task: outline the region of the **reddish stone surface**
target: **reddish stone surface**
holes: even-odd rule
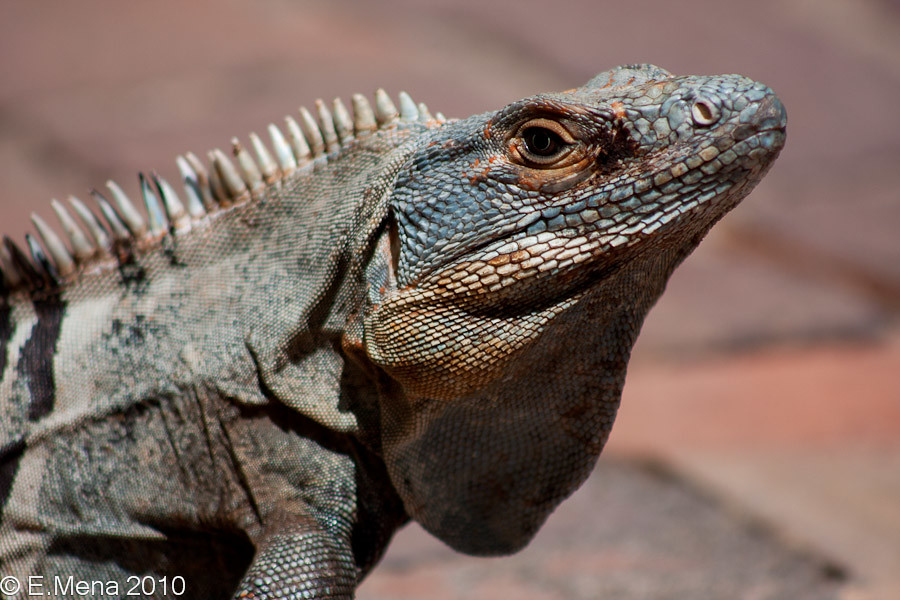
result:
[[[434,598],[445,599],[518,598],[584,600],[600,598],[647,600],[759,598],[769,600],[838,600],[846,582],[841,569],[821,556],[785,545],[771,529],[695,490],[661,464],[603,459],[585,485],[553,514],[532,543],[524,551],[507,558],[474,558],[457,555],[413,525],[399,533],[383,564],[360,586],[359,600]]]
[[[548,524],[549,552],[510,559],[462,561],[413,528],[402,534],[361,598],[598,597],[697,598],[705,577],[721,597],[788,598],[822,584],[819,555],[792,555],[782,538],[826,551],[851,572],[852,598],[900,598],[900,563],[888,549],[899,546],[900,457],[900,354],[896,324],[900,307],[900,169],[900,15],[894,1],[801,0],[730,3],[715,0],[543,3],[532,0],[487,3],[464,0],[360,2],[274,0],[263,3],[84,0],[76,2],[0,3],[0,231],[21,240],[32,209],[54,223],[48,200],[100,186],[111,176],[135,194],[137,170],[155,170],[175,181],[174,154],[220,146],[321,97],[403,88],[452,117],[487,110],[536,91],[571,87],[616,63],[653,62],[679,73],[740,72],[762,80],[778,91],[789,111],[788,145],[769,176],[681,268],[648,321],[638,345],[609,452],[626,461],[562,506],[565,534]],[[757,547],[792,556],[774,584],[764,561],[741,573],[749,546],[734,546],[730,555],[696,539],[698,570],[682,569],[680,550],[661,557],[640,541],[659,535],[689,535],[690,525],[709,517],[725,531],[745,532],[727,511],[757,515],[774,535]],[[654,482],[627,457],[649,456],[674,469],[671,479]],[[619,533],[572,546],[572,536],[595,527],[607,532],[609,514],[622,523]],[[654,491],[661,497],[684,491],[682,512],[669,513],[646,496]],[[703,489],[735,501],[724,513],[696,494],[694,475]],[[713,567],[719,558],[740,589],[716,587]],[[598,488],[615,494],[602,500],[615,509],[594,505]],[[831,474],[821,461],[842,456]],[[666,580],[666,570],[686,572],[682,579]]]
[[[895,335],[877,343],[788,348],[734,357],[658,364],[640,361],[632,367],[608,450],[627,453],[666,452],[671,448],[701,451],[776,449],[832,448],[843,446],[885,446],[900,449],[900,336]]]

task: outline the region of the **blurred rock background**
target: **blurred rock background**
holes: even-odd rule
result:
[[[453,554],[413,525],[401,531],[384,561],[361,588],[360,598],[830,598],[887,600],[900,597],[900,163],[900,3],[896,0],[823,0],[560,2],[445,0],[332,1],[238,0],[135,3],[96,0],[27,2],[0,1],[0,230],[21,242],[31,210],[54,222],[48,199],[79,195],[113,177],[136,195],[138,170],[154,170],[175,181],[174,154],[227,146],[233,134],[243,138],[318,98],[403,89],[450,117],[485,111],[538,91],[570,88],[619,63],[652,62],[680,74],[737,72],[764,81],[778,92],[789,112],[788,144],[769,176],[745,202],[722,222],[678,272],[647,322],[637,348],[613,437],[594,477],[553,516],[530,548],[512,559],[472,559]]]

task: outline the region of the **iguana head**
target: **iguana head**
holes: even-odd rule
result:
[[[445,125],[426,134],[400,171],[389,198],[392,225],[385,237],[386,280],[364,322],[364,352],[389,378],[382,405],[384,451],[388,468],[410,514],[434,534],[460,551],[480,554],[510,552],[525,544],[552,509],[584,480],[605,443],[616,412],[628,358],[642,321],[676,265],[693,249],[712,225],[743,198],[764,174],[784,144],[786,117],[781,103],[767,87],[740,76],[676,77],[657,67],[640,64],[602,73],[577,90],[529,97],[500,110]]]

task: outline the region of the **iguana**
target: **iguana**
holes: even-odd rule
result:
[[[24,598],[34,582],[43,597],[118,597],[137,590],[143,597],[240,598],[347,598],[381,556],[394,530],[411,518],[452,548],[473,555],[505,554],[523,548],[552,510],[588,476],[607,438],[617,410],[629,355],[643,320],[673,271],[713,225],[751,190],[769,168],[785,142],[786,111],[770,88],[738,75],[678,77],[652,65],[626,65],[600,74],[578,89],[532,96],[494,112],[451,121],[399,94],[399,110],[382,90],[372,103],[356,94],[350,111],[338,100],[286,120],[287,135],[270,125],[272,151],[251,134],[251,151],[234,141],[234,160],[214,150],[205,164],[191,153],[177,160],[184,186],[182,197],[158,174],[139,178],[146,217],[112,181],[106,196],[93,190],[102,219],[76,199],[53,205],[66,235],[60,237],[38,216],[25,253],[5,237],[0,254],[0,572],[7,597]]]

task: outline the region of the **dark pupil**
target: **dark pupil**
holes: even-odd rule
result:
[[[526,130],[523,137],[528,151],[536,155],[545,157],[550,156],[556,153],[560,145],[561,141],[557,134],[547,129],[538,127],[534,127]]]

